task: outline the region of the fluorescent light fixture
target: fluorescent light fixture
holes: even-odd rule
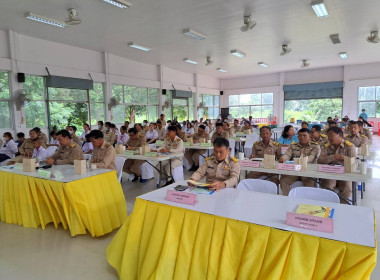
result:
[[[339,53],[339,55],[341,59],[345,59],[348,58],[347,53],[346,52],[343,52]]]
[[[43,23],[51,25],[58,27],[63,28],[67,27],[67,24],[64,22],[54,19],[46,17],[36,14],[29,12],[25,14],[25,16],[28,20],[29,19]]]
[[[246,55],[245,53],[239,50],[235,49],[234,49],[230,51],[231,54],[240,58],[245,57]]]
[[[183,61],[188,63],[196,65],[197,63],[198,65],[198,62],[191,60],[188,58],[184,58]]]
[[[328,13],[325,5],[324,4],[323,0],[312,0],[311,4],[314,11],[319,18],[327,17],[328,15]]]
[[[151,51],[151,48],[141,45],[137,44],[133,42],[129,42],[128,45],[129,46],[133,48],[138,49],[144,51]]]
[[[102,0],[105,2],[120,8],[124,9],[128,8],[132,6],[132,4],[124,0]]]
[[[220,72],[225,73],[228,71],[221,68],[217,68],[216,70]]]
[[[269,66],[263,62],[259,62],[258,65],[265,68],[268,68]]]
[[[191,29],[184,29],[183,32],[183,34],[192,38],[199,40],[205,40],[207,37],[207,35],[201,33],[193,30]]]

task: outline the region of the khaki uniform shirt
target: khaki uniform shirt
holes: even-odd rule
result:
[[[209,134],[205,134],[205,132],[203,135],[199,135],[199,133],[195,133],[193,139],[195,140],[199,140],[200,138],[204,138],[206,142],[208,139],[209,141]]]
[[[77,144],[80,145],[80,141],[79,137],[75,134],[73,134],[72,137],[72,141]]]
[[[100,148],[94,147],[92,155],[90,162],[90,164],[92,163],[96,164],[97,168],[101,168],[108,169],[116,170],[115,159],[116,154],[115,150],[112,145],[109,144],[104,141],[103,145]]]
[[[370,130],[364,128],[363,130],[359,132],[360,134],[365,135],[368,139],[368,143],[372,143],[372,135],[371,131],[368,131]]]
[[[108,132],[104,134],[104,141],[110,144],[111,145],[113,145],[116,139],[116,136],[114,132]]]
[[[177,136],[181,139],[182,139],[183,142],[187,142],[187,136],[185,132],[183,131],[179,131]]]
[[[212,144],[214,142],[216,138],[220,137],[224,138],[228,140],[229,138],[229,133],[226,131],[224,131],[221,133],[220,134],[215,131],[212,136],[211,140]]]
[[[166,138],[162,147],[157,150],[160,151],[163,149],[166,149],[170,151],[170,153],[177,154],[184,154],[184,148],[182,139],[177,136],[176,136],[173,141],[168,137]],[[170,160],[172,161],[171,162],[172,168],[175,168],[182,165],[183,163],[183,156],[181,156]]]
[[[242,127],[241,133],[242,132],[246,134],[249,134],[249,131],[247,130],[250,130],[250,133],[253,133],[253,128],[252,127],[246,128],[247,127]]]
[[[79,160],[83,160],[84,159],[82,150],[80,146],[75,143],[71,142],[71,143],[64,147],[63,146],[59,146],[57,150],[51,157],[53,159],[57,161],[57,165],[68,164],[69,164],[73,165],[75,159]]]
[[[241,126],[237,126],[237,127],[234,126],[230,129],[233,130],[233,134],[236,134],[238,132],[242,132],[242,127]]]
[[[143,130],[145,134],[149,129],[149,125],[145,125],[147,126],[143,126]]]
[[[163,126],[161,129],[157,128],[158,136],[158,140],[164,140],[166,137],[167,132],[165,128]]]
[[[222,162],[218,162],[214,156],[206,158],[205,163],[201,166],[199,168],[190,178],[195,181],[199,181],[207,175],[206,180],[207,183],[212,183],[216,181],[221,181],[225,182],[227,188],[234,188],[238,184],[238,180],[240,173],[240,166],[238,160],[234,157],[228,156]]]
[[[316,142],[317,143],[321,146],[323,146],[328,143],[328,139],[326,135],[324,134],[320,134],[320,136],[318,140],[315,140],[313,137],[311,140],[312,142]]]
[[[47,134],[45,134],[42,132],[40,132],[39,138],[40,138],[44,145],[48,144],[48,139],[46,135]]]
[[[232,137],[234,133],[234,130],[231,128],[229,128],[225,131],[228,132],[230,138],[231,137]]]
[[[355,135],[350,135],[345,138],[345,140],[347,140],[353,144],[356,146],[354,147],[360,147],[364,145],[368,144],[368,138],[364,135],[362,135],[359,133]]]
[[[33,154],[34,148],[34,144],[32,139],[31,138],[27,138],[19,148],[19,152],[22,156],[24,153],[28,153]],[[43,143],[42,142],[42,147],[46,149],[46,145]]]
[[[143,129],[140,131],[138,131],[138,135],[140,136],[141,135],[145,137],[145,133]]]
[[[144,135],[138,135],[137,139],[131,139],[130,137],[126,144],[127,147],[136,148],[133,150],[136,150],[140,147],[144,147],[142,146],[146,145],[146,139]]]
[[[319,156],[318,163],[323,164],[339,164],[343,165],[344,164],[344,160],[336,160],[334,157],[335,154],[342,154],[349,157],[356,157],[356,151],[355,147],[352,143],[347,140],[344,140],[337,148],[329,143],[325,144],[322,148],[320,158]]]
[[[275,155],[276,160],[279,160],[277,159],[281,158],[281,147],[278,142],[277,142],[270,140],[268,146],[264,146],[264,145],[263,141],[258,141],[253,144],[252,149],[252,156],[255,158],[264,158],[264,154],[273,155]]]
[[[286,161],[288,160],[292,160],[294,157],[298,158],[302,156],[308,156],[308,163],[316,163],[318,156],[320,152],[320,147],[318,143],[309,141],[308,145],[303,146],[299,143],[295,143],[290,145],[285,154],[282,158]]]

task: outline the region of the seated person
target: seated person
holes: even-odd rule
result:
[[[150,123],[149,125],[149,129],[146,133],[145,135],[147,143],[147,144],[151,144],[156,142],[157,139],[158,141],[158,133],[155,129],[155,127],[154,123]]]
[[[113,145],[116,139],[116,137],[115,133],[111,130],[111,125],[113,125],[109,122],[106,122],[105,124],[106,130],[107,131],[103,132],[103,137],[104,141],[105,141],[111,145]]]
[[[98,126],[97,127],[99,128],[96,128],[104,133],[108,130],[107,129],[104,125],[103,121],[98,121]]]
[[[10,132],[5,132],[3,135],[3,143],[1,144],[0,153],[0,162],[2,162],[6,160],[11,159],[15,157],[15,155],[18,151],[17,143],[14,142],[12,135]]]
[[[368,130],[369,129],[363,127],[364,125],[365,124],[361,121],[357,121],[357,123],[359,127],[359,134],[364,135],[368,138],[368,144],[372,143],[372,132]]]
[[[79,141],[84,141],[86,140],[85,136],[87,135],[91,132],[89,124],[85,123],[83,125],[84,132],[81,135],[79,139],[81,140]]]
[[[120,135],[120,132],[116,126],[115,124],[111,123],[110,128],[110,129],[115,135],[115,143]]]
[[[223,128],[227,133],[228,131],[229,137],[231,137],[233,136],[233,130],[230,128],[228,123],[226,122],[222,122],[223,126]]]
[[[253,132],[253,127],[251,126],[251,122],[249,120],[245,120],[244,123],[244,125],[241,131],[246,134],[252,134]]]
[[[93,145],[89,136],[91,134],[86,134],[85,136],[85,140],[82,145],[82,150],[84,154],[92,154],[92,153],[94,149]],[[97,131],[99,131],[98,129]]]
[[[59,145],[59,143],[57,139],[56,133],[55,131],[51,131],[50,136],[51,136],[51,140],[50,140],[49,144],[46,145],[47,147],[54,146],[58,147]]]
[[[212,144],[215,140],[215,139],[220,137],[224,138],[228,140],[229,138],[229,133],[223,129],[223,124],[219,122],[219,123],[216,124],[216,130],[213,134],[211,140]]]
[[[126,150],[139,150],[139,147],[143,147],[146,143],[146,139],[144,135],[138,133],[137,129],[135,128],[130,128],[128,131],[129,139],[126,144]],[[146,161],[143,160],[127,159],[125,162],[123,167],[123,171],[129,174],[134,174],[135,176],[133,180],[131,181],[137,181],[141,174],[140,166]],[[146,181],[141,178],[140,177],[140,182],[144,182]]]
[[[335,121],[337,124],[339,121],[339,117],[336,115],[335,114],[333,121]]]
[[[190,179],[194,181],[198,181],[202,179],[206,176],[206,183],[210,183],[209,187],[210,189],[218,191],[224,188],[236,188],[240,174],[240,166],[237,159],[234,157],[230,156],[229,140],[221,137],[220,138],[216,138],[213,144],[214,148],[214,156],[206,158],[205,163],[192,175]]]
[[[17,140],[14,142],[16,143],[18,148],[22,145],[25,140],[25,134],[23,132],[19,132],[18,134],[17,132]]]
[[[329,143],[325,144],[322,148],[321,154],[318,160],[318,164],[331,164],[344,165],[344,157],[356,157],[355,146],[347,140],[343,140],[343,132],[337,127],[333,127],[328,130],[328,135]],[[340,181],[328,179],[322,179],[321,182],[322,186],[328,188],[332,190],[336,187],[338,188],[340,196],[341,196],[347,199],[351,199],[352,189],[352,182],[348,181]],[[345,203],[345,201],[341,199],[341,203]]]
[[[182,154],[178,157],[171,160],[171,170],[170,168],[170,164],[169,160],[163,161],[162,163],[162,167],[164,171],[164,173],[162,177],[163,179],[167,179],[167,177],[171,176],[173,169],[177,167],[182,166],[183,162],[183,156],[182,158],[183,151],[184,153],[184,148],[182,139],[177,136],[177,127],[175,126],[169,126],[168,129],[168,136],[165,140],[163,146],[156,150],[161,153],[165,153],[169,152],[173,154]],[[169,180],[166,185],[173,183],[173,180]],[[157,165],[157,168],[159,168],[159,165]]]
[[[128,131],[130,122],[126,120],[124,123],[124,127],[125,126],[127,130],[126,130],[126,133],[129,133],[127,131]]]
[[[191,171],[196,171],[199,166],[199,157],[204,154],[207,151],[203,149],[187,149],[184,155],[187,160],[192,167],[188,170]],[[205,141],[209,140],[209,135],[205,133],[205,126],[203,125],[199,125],[198,130],[198,132],[194,134],[193,142],[195,143],[199,143],[199,139],[204,137]]]
[[[185,130],[184,128],[184,133],[185,131],[186,135],[188,138],[193,137],[193,136],[195,132],[193,126],[189,121],[186,125]]]
[[[47,157],[47,153],[46,149],[42,146],[42,140],[38,138],[35,138],[33,141],[34,145],[34,149],[32,157],[37,159],[38,162],[43,161],[45,161]]]
[[[231,129],[233,130],[233,134],[237,134],[235,133],[240,132],[242,131],[242,127],[239,125],[239,121],[236,119],[235,118],[233,125],[233,127]]]
[[[145,134],[149,129],[149,124],[147,120],[144,120],[142,126],[142,128]]]
[[[331,120],[329,120],[328,123],[328,127],[322,130],[323,133],[326,134],[328,129],[331,127],[333,127],[337,126],[337,123],[335,121]]]
[[[298,138],[296,135],[294,127],[291,125],[286,125],[284,128],[284,129],[281,136],[278,141],[281,146],[284,146],[289,147],[289,145],[296,143],[298,143]]]
[[[6,164],[10,165],[16,163],[22,163],[24,157],[30,158],[33,154],[34,149],[34,145],[33,140],[37,138],[38,138],[38,133],[36,129],[34,127],[33,129],[29,131],[29,137],[31,138],[26,139],[20,147],[19,149],[19,153],[20,155],[14,158]],[[43,143],[43,147],[45,148],[46,147]]]
[[[279,163],[283,163],[289,160],[294,160],[294,158],[299,158],[302,156],[308,156],[308,163],[316,163],[318,156],[320,152],[320,146],[315,142],[310,142],[310,137],[309,130],[305,129],[299,129],[298,134],[299,142],[297,143],[291,144],[289,148],[284,155],[280,158]],[[313,178],[296,176],[286,175],[281,175],[280,183],[282,189],[283,195],[288,195],[290,191],[290,187],[294,182],[298,181],[302,181],[303,186],[315,187],[315,182],[311,179]]]
[[[302,121],[301,128],[309,129],[309,124],[308,123],[304,121],[303,123]]]
[[[318,125],[313,125],[311,129],[311,141],[314,142],[318,143],[321,146],[325,145],[328,141],[328,139],[326,135],[321,133],[321,127]]]
[[[127,132],[128,130],[126,126],[121,126],[120,129],[120,134],[117,140],[117,144],[127,145],[126,144],[129,139],[129,136]]]
[[[160,119],[159,121],[158,119],[157,124],[157,128],[156,130],[158,134],[158,140],[163,141],[166,137],[167,132],[166,129]]]
[[[80,145],[80,140],[78,136],[76,134],[77,129],[76,126],[67,126],[66,129],[70,134],[71,138],[72,141],[79,145]]]
[[[351,122],[350,129],[350,133],[345,139],[352,143],[356,147],[361,147],[368,144],[368,139],[365,135],[361,135],[360,132],[360,128],[358,122]]]
[[[44,147],[46,147],[47,143],[48,143],[48,139],[46,135],[46,134],[43,133],[39,127],[36,127],[32,129],[35,130],[37,134],[38,138],[40,138],[42,141]]]
[[[362,113],[358,116],[362,118],[364,123],[369,127],[373,127],[372,126],[369,122],[368,124],[367,118],[368,120],[368,115],[366,114],[365,109],[362,109]]]
[[[73,165],[75,160],[83,160],[83,153],[79,145],[71,141],[71,137],[70,133],[66,130],[62,130],[56,133],[57,137],[60,144],[56,152],[49,158],[45,162],[46,164],[51,165],[60,165],[69,164]]]
[[[142,125],[139,123],[138,123],[134,125],[134,127],[138,132],[138,134],[144,136],[145,138],[145,131],[143,129]]]
[[[183,142],[187,142],[187,135],[186,135],[185,131],[182,130],[182,126],[179,124],[177,124],[177,135]],[[165,140],[168,138],[167,136]]]
[[[260,136],[263,141],[258,141],[253,144],[252,149],[252,153],[249,159],[256,158],[264,158],[264,154],[275,155],[275,160],[279,160],[281,157],[281,148],[278,142],[271,140],[272,135],[271,130],[269,126],[264,126],[260,128]],[[253,179],[257,179],[262,176],[266,176],[266,179],[269,178],[269,180],[277,184],[277,186],[279,182],[277,174],[273,174],[261,172],[256,172],[252,171],[247,174],[247,178]]]
[[[251,126],[255,125],[255,121],[253,120],[252,116],[249,116],[249,121]]]
[[[88,136],[91,140],[91,142],[94,148],[90,162],[90,166],[92,164],[96,164],[97,168],[102,168],[107,169],[116,170],[115,159],[116,153],[113,147],[113,146],[108,143],[105,142],[103,138],[104,137],[103,133],[99,130],[93,130]]]

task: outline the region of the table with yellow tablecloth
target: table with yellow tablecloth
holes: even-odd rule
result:
[[[125,198],[119,181],[117,180],[116,171],[112,171],[68,182],[62,182],[44,179],[8,172],[0,171],[0,218],[2,222],[36,228],[40,226],[45,229],[46,224],[53,222],[56,229],[60,223],[64,229],[69,229],[72,236],[79,234],[86,234],[87,230],[93,236],[101,236],[121,226],[127,217],[127,212]]]
[[[121,280],[136,279],[274,279],[368,279],[376,263],[377,248],[364,246],[342,242],[296,232],[283,230],[203,213],[191,210],[137,198],[133,212],[115,236],[107,250],[107,260],[117,271]]]

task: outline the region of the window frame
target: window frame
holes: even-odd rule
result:
[[[9,113],[9,127],[0,128],[0,129],[4,130],[9,129],[13,129],[14,127],[14,104],[12,101],[13,95],[10,82],[10,74],[11,72],[7,70],[0,70],[1,73],[6,73],[7,75],[7,79],[9,94],[9,98],[2,98],[1,97],[0,102],[6,102],[8,103]]]
[[[217,119],[220,114],[220,96],[214,94],[210,94],[202,93],[199,96],[199,103],[203,103],[204,107],[206,107],[208,111],[211,109],[213,113],[213,118],[208,117],[208,119],[214,120]],[[212,98],[212,104],[211,106],[207,105],[205,105],[204,98],[204,96],[211,96]],[[200,117],[204,118],[204,111],[202,108],[202,115],[201,117],[198,109],[199,118]],[[218,113],[216,116],[214,115],[215,111],[216,108]],[[215,98],[219,99],[218,100],[218,105],[216,105],[216,101]],[[210,115],[211,114],[207,115],[210,116]]]
[[[272,108],[272,116],[274,113],[274,92],[262,92],[260,93],[250,93],[236,94],[232,94],[228,96],[228,106],[231,110],[231,108],[235,108],[248,107],[249,109],[249,116],[251,116],[254,118],[269,118],[269,116],[262,116],[263,112],[262,108],[265,107],[271,106]],[[248,95],[260,95],[260,104],[258,104],[247,102],[243,104],[240,99],[241,99],[241,96],[248,96],[246,97],[250,99],[252,98]],[[272,103],[263,103],[263,95],[265,94],[271,94],[272,96]],[[255,117],[253,116],[252,111],[252,107],[256,108],[260,107],[260,117]],[[238,96],[238,104],[236,105],[230,105],[230,97],[232,96]],[[241,118],[242,116],[234,116],[234,118]],[[243,116],[246,117],[248,117],[248,116]]]
[[[374,103],[375,107],[375,112],[373,117],[373,115],[369,115],[367,109],[366,112],[369,118],[380,118],[380,112],[379,114],[377,113],[378,109],[380,106],[380,86],[375,85],[373,86],[359,86],[357,92],[357,103],[358,103],[357,107],[358,111],[357,115],[359,116],[361,113],[361,103]],[[371,88],[373,87],[375,91],[374,98],[375,99],[368,99],[360,100],[360,89],[363,88]]]

